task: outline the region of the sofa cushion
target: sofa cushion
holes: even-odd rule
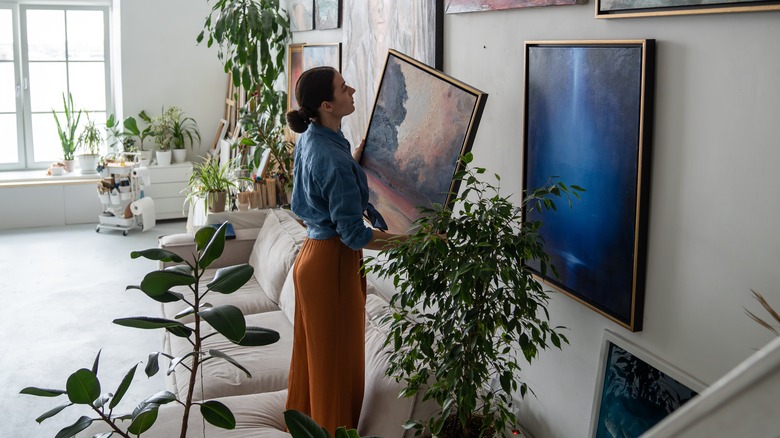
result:
[[[389,324],[381,324],[380,320],[388,311],[388,303],[377,294],[368,294],[366,302],[366,344],[365,348],[366,360],[366,374],[364,396],[358,430],[361,436],[372,435],[387,437],[414,437],[414,429],[406,431],[402,427],[408,420],[428,418],[437,408],[435,404],[430,402],[421,403],[422,391],[415,396],[403,398],[398,397],[404,385],[385,375],[389,362],[389,350],[383,346],[389,332]]]
[[[306,237],[306,230],[285,211],[270,210],[256,240],[248,263],[254,267],[258,283],[272,301],[278,304],[281,291],[285,280],[298,252]]]
[[[251,277],[248,282],[237,291],[231,294],[223,294],[216,292],[209,292],[205,297],[203,301],[211,304],[216,307],[220,305],[229,304],[238,307],[244,315],[249,315],[253,314],[279,310],[278,305],[271,301],[258,283],[256,277]],[[175,315],[189,307],[187,303],[183,301],[166,303],[162,306],[164,317],[170,319],[174,319]],[[205,284],[213,280],[216,270],[207,270],[201,279],[201,288],[205,291]],[[193,297],[189,287],[172,287],[173,291],[185,294],[186,297]],[[194,322],[194,315],[191,314],[177,320],[186,323]]]
[[[223,359],[212,359],[205,362],[198,376],[193,398],[200,400],[227,396],[277,391],[287,387],[292,345],[292,326],[282,311],[275,311],[245,316],[247,326],[255,326],[273,329],[279,332],[281,340],[271,345],[256,347],[243,347],[235,344],[218,334],[203,341],[202,350],[216,349],[231,357],[251,373],[251,378],[238,368]],[[185,397],[189,379],[189,370],[179,365],[174,371],[176,388],[173,389],[181,399]],[[192,346],[187,339],[169,335],[170,353],[176,357],[181,357],[192,350]],[[210,326],[204,323],[201,328],[204,336],[215,332]]]
[[[232,430],[227,430],[215,427],[206,422],[205,427],[199,408],[192,409],[189,420],[187,434],[188,438],[218,437],[223,438],[290,438],[289,434],[284,431],[286,427],[283,416],[287,395],[287,389],[275,392],[226,397],[217,400],[229,408],[236,418],[236,428]],[[143,438],[163,438],[178,437],[180,433],[183,407],[175,402],[161,406],[157,420],[150,430],[143,433]],[[88,429],[80,433],[77,437],[92,437],[97,434],[110,431],[106,423],[96,421]]]

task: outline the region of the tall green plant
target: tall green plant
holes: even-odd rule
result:
[[[522,221],[523,208],[548,210],[556,208],[551,197],[562,196],[579,198],[580,187],[557,182],[528,193],[518,207],[499,193],[499,187],[479,179],[486,169],[476,168],[459,172],[454,176],[464,187],[453,203],[458,212],[440,205],[423,210],[424,216],[415,223],[420,227],[408,239],[367,260],[366,270],[384,278],[391,278],[398,292],[390,300],[392,310],[385,320],[391,323],[387,344],[391,347],[388,374],[405,384],[403,396],[412,396],[423,390],[425,400],[434,400],[440,407],[439,413],[428,419],[419,419],[405,425],[421,432],[426,427],[436,436],[474,437],[492,433],[502,435],[506,427],[517,422],[512,407],[514,392],[524,396],[530,388],[519,379],[521,364],[516,347],[528,363],[537,356],[539,350],[569,342],[558,327],[551,327],[547,310],[548,296],[525,263],[536,260],[544,273],[550,266],[539,232],[541,221]],[[468,164],[473,158],[468,154],[462,160]],[[437,232],[446,232],[446,239],[439,238]]]
[[[72,95],[69,92],[66,100],[65,93],[62,93],[64,119],[61,123],[56,111],[52,108],[52,113],[55,119],[62,150],[63,150],[63,160],[73,160],[76,149],[76,133],[80,120],[82,110],[75,111]]]
[[[248,94],[247,102],[241,110],[241,125],[244,131],[240,144],[244,146],[259,145],[254,162],[258,163],[263,148],[271,149],[271,164],[290,181],[292,174],[287,161],[292,155],[292,146],[284,140],[285,113],[287,94],[275,88],[285,70],[286,45],[291,38],[290,22],[278,0],[216,0],[197,39],[198,44],[208,35],[207,46],[218,45],[218,57],[223,64],[225,72],[232,74],[233,83],[237,91],[242,89]]]
[[[139,435],[151,428],[157,419],[160,406],[175,401],[183,406],[180,438],[186,438],[188,421],[193,406],[198,406],[204,419],[215,426],[226,429],[235,429],[235,418],[228,407],[217,401],[194,401],[193,397],[197,375],[203,363],[214,360],[226,360],[251,378],[249,371],[228,355],[216,349],[203,350],[203,340],[212,335],[202,335],[204,321],[233,343],[243,346],[262,346],[279,341],[279,334],[273,330],[257,327],[248,327],[241,311],[233,305],[212,306],[203,302],[206,295],[212,292],[230,294],[242,287],[253,275],[253,269],[248,263],[219,269],[213,279],[201,290],[200,281],[208,267],[223,254],[225,246],[225,223],[217,229],[210,227],[201,228],[195,235],[196,253],[193,262],[187,261],[171,251],[157,248],[131,252],[131,257],[182,264],[148,273],[139,285],[129,285],[126,290],[139,290],[155,301],[164,302],[185,301],[189,306],[188,310],[178,314],[177,319],[193,314],[195,321],[192,327],[176,320],[145,316],[114,319],[114,324],[141,329],[163,329],[178,337],[187,338],[193,347],[189,353],[177,358],[160,351],[150,354],[144,371],[151,377],[159,371],[160,355],[170,360],[169,371],[181,366],[190,371],[186,400],[180,400],[170,391],[162,391],[142,401],[130,415],[117,416],[114,411],[131,385],[138,363],[131,368],[113,393],[104,391],[98,376],[99,352],[91,369],[83,368],[69,375],[64,389],[51,389],[35,387],[24,388],[20,393],[43,397],[67,396],[69,401],[46,412],[36,419],[39,423],[57,414],[67,407],[76,404],[90,407],[96,417],[83,416],[57,434],[58,438],[73,437],[96,421],[103,421],[112,433],[128,438]],[[186,294],[172,291],[171,288],[184,286],[191,291]]]

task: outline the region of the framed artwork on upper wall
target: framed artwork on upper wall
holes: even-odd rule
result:
[[[327,44],[303,44],[303,71],[316,67],[325,66],[331,66],[341,73],[341,43],[331,43]]]
[[[502,10],[521,8],[549,6],[560,6],[567,5],[584,4],[588,0],[445,0],[445,13],[450,14],[470,12],[476,12]]]
[[[291,31],[295,32],[300,31],[308,31],[314,29],[314,0],[287,0],[288,7],[287,10],[290,21]]]
[[[367,133],[365,146],[360,162],[367,176],[369,188],[369,200],[383,216],[390,232],[406,234],[412,229],[413,223],[421,214],[418,207],[431,207],[433,203],[449,206],[459,186],[453,180],[454,173],[461,167],[460,156],[471,149],[487,98],[486,94],[397,51],[389,50]]]
[[[649,16],[723,13],[780,10],[780,1],[776,0],[640,0],[596,0],[596,18],[625,18]]]
[[[644,298],[645,256],[650,175],[649,171],[654,89],[654,40],[626,40],[622,41],[571,41],[525,42],[525,113],[523,139],[523,190],[527,191],[547,185],[551,178],[559,177],[563,183],[583,187],[582,200],[571,207],[543,213],[529,209],[524,216],[530,221],[541,220],[540,236],[544,239],[544,247],[557,271],[557,276],[532,263],[528,265],[540,279],[633,332],[641,330]]]
[[[367,128],[386,57],[389,49],[396,50],[437,69],[442,70],[443,34],[443,0],[343,0],[343,38],[343,77],[356,91],[354,96],[356,111],[343,120],[342,131],[353,146],[359,144]]]
[[[303,71],[303,44],[290,44],[288,47],[288,58],[287,71],[288,85],[287,89],[288,95],[287,100],[288,98],[287,106],[288,110],[298,110],[298,105],[295,96],[295,87],[299,78]]]
[[[314,27],[319,30],[336,29],[340,27],[341,11],[341,0],[315,0],[314,17],[315,23]]]
[[[602,345],[590,425],[589,438],[638,437],[704,390],[706,385],[644,349],[611,331],[605,330]]]

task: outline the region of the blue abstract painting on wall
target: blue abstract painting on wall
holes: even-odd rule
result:
[[[526,43],[526,78],[523,188],[527,190],[543,186],[554,176],[567,184],[576,184],[587,190],[573,209],[561,208],[542,217],[531,211],[527,219],[542,220],[541,234],[545,242],[545,249],[560,274],[559,278],[545,277],[552,285],[631,330],[640,330],[642,317],[646,204],[647,164],[649,145],[651,102],[647,63],[650,39],[633,43],[561,44]]]
[[[595,438],[630,437],[638,437],[655,425],[672,412],[697,395],[695,391],[622,348],[610,342],[605,365],[595,433]]]
[[[390,232],[407,233],[420,214],[418,207],[430,207],[434,202],[446,206],[451,200],[450,191],[458,189],[453,184],[453,176],[459,165],[459,156],[470,151],[487,95],[409,57],[391,50],[388,55],[366,137],[365,147],[360,163],[367,175],[371,202],[383,216]]]

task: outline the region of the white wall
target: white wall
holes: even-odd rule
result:
[[[444,16],[444,71],[490,94],[473,150],[476,164],[501,174],[506,193],[521,191],[523,96],[523,42],[529,40],[654,38],[657,42],[657,76],[644,331],[632,334],[563,295],[555,296],[550,307],[554,323],[568,326],[571,344],[562,351],[548,351],[522,373],[537,394],[526,399],[520,417],[535,437],[585,437],[588,431],[603,329],[612,329],[709,385],[770,340],[772,336],[750,320],[741,307],[761,310],[750,296],[750,288],[762,292],[775,307],[780,307],[780,233],[774,223],[780,214],[779,189],[776,167],[780,164],[780,142],[776,133],[780,110],[780,62],[775,42],[780,40],[780,13],[776,12],[605,20],[594,18],[594,2],[578,6],[535,8]],[[317,31],[295,34],[294,42],[338,42],[342,35]]]
[[[179,0],[115,0],[121,9],[121,78],[122,110],[124,117],[135,116],[143,109],[151,116],[160,115],[162,107],[178,106],[189,116],[196,120],[201,136],[201,145],[193,150],[188,149],[188,160],[195,161],[209,149],[223,114],[227,77],[217,56],[216,46],[207,49],[205,38],[201,44],[196,44],[196,38],[202,29],[211,6],[205,1]]]

